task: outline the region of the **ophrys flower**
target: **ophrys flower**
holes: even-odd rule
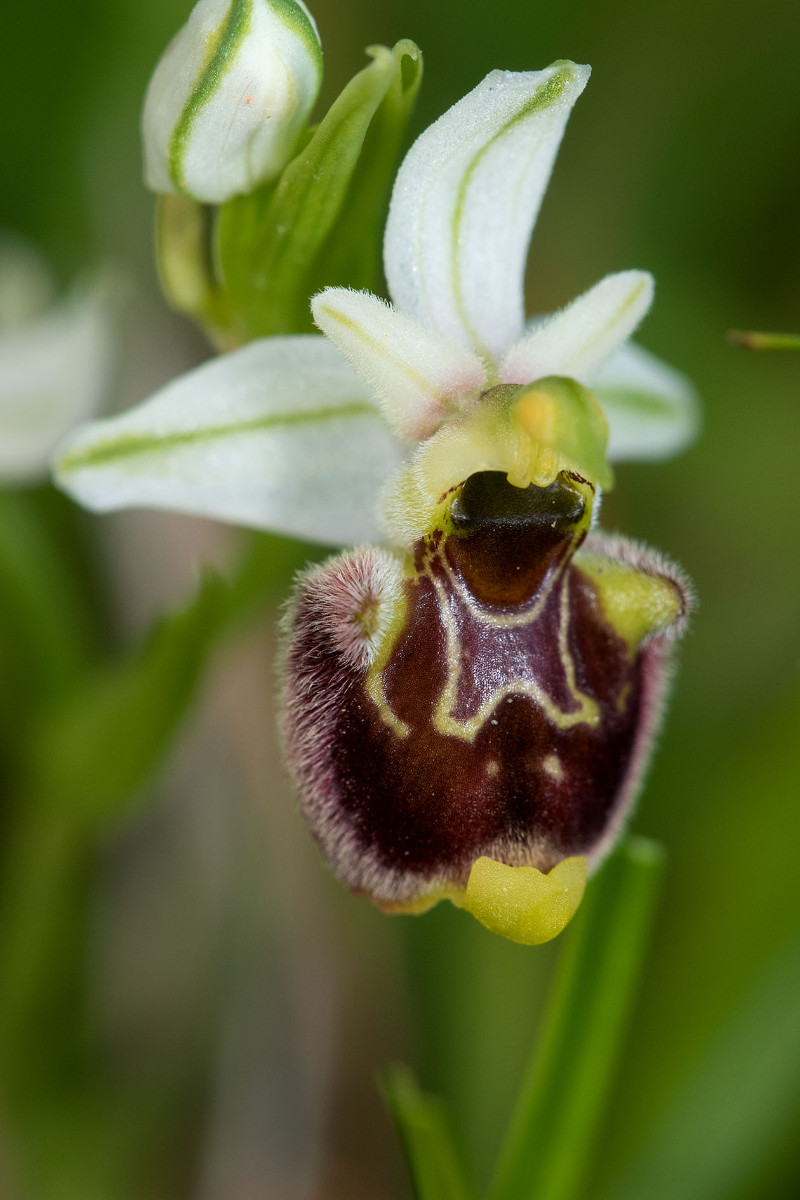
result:
[[[263,340],[188,375],[130,414],[85,428],[66,444],[57,469],[62,484],[94,508],[136,503],[180,508],[337,543],[374,541],[379,529],[389,545],[344,554],[300,580],[288,621],[285,731],[292,773],[311,827],[343,881],[388,909],[417,910],[446,895],[517,941],[542,941],[563,926],[581,895],[582,861],[599,862],[629,811],[653,739],[670,639],[682,628],[688,593],[679,572],[637,547],[589,534],[600,490],[613,482],[607,458],[663,456],[685,444],[695,428],[693,395],[681,377],[626,342],[652,300],[652,279],[638,270],[608,276],[560,313],[524,327],[523,278],[528,241],[571,106],[585,85],[589,68],[559,62],[541,73],[493,73],[416,141],[397,176],[386,234],[385,265],[395,309],[370,294],[329,288],[314,300],[314,317],[335,346],[314,335]]]

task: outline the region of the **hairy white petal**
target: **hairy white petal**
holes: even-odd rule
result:
[[[686,377],[634,343],[630,343],[616,352],[592,378],[591,387],[606,415],[609,425],[608,458],[613,461],[632,459],[663,459],[678,453],[694,440],[700,428],[699,404],[694,388]]]
[[[401,436],[419,441],[433,433],[446,415],[463,406],[464,401],[486,385],[486,372],[481,360],[475,355],[414,321],[371,294],[330,287],[313,299],[312,310],[316,324],[349,359],[377,393],[386,419]]]
[[[400,309],[458,343],[498,360],[523,332],[523,286],[528,243],[571,108],[589,78],[589,67],[559,62],[540,72],[520,73],[494,71],[417,139],[400,168],[393,191],[384,247],[385,267],[391,296]]]
[[[542,321],[508,352],[500,369],[503,382],[524,384],[549,375],[565,375],[587,384],[604,361],[628,339],[651,307],[654,289],[653,277],[647,272],[631,270],[607,276],[560,311]]]
[[[321,79],[321,52],[315,24],[301,0],[198,0],[188,20],[165,51],[150,82],[144,106],[142,126],[147,186],[158,192],[181,192],[207,203],[220,203],[277,174],[284,166],[315,101]]]
[[[104,281],[92,287],[76,288],[71,295],[40,317],[0,330],[0,478],[14,482],[45,480],[49,472],[49,460],[55,446],[70,428],[99,410],[110,380],[113,341],[109,318],[109,290]]]
[[[331,345],[315,334],[259,340],[232,354],[214,360],[172,382],[147,401],[123,415],[79,428],[61,447],[55,466],[56,482],[85,505],[101,512],[128,507],[155,507],[189,512],[334,545],[377,538],[375,513],[377,493],[400,457],[398,447],[359,376]]]

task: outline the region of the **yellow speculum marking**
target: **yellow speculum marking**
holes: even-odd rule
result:
[[[447,677],[432,718],[434,728],[441,736],[452,736],[469,743],[473,741],[502,700],[512,696],[524,696],[533,700],[557,729],[567,730],[581,724],[597,726],[601,715],[598,703],[579,689],[576,682],[574,661],[568,646],[569,620],[569,601],[568,578],[563,571],[555,573],[533,606],[520,614],[493,614],[470,602],[470,611],[482,624],[497,628],[533,624],[540,616],[553,587],[559,582],[561,587],[558,650],[568,689],[576,704],[573,710],[563,710],[534,678],[515,678],[494,689],[472,716],[462,719],[452,716],[458,700],[462,668],[460,636],[444,585],[431,568],[430,561],[426,560],[423,571],[434,587],[446,640]],[[387,700],[383,683],[383,675],[399,630],[386,639],[382,653],[370,668],[366,679],[366,690],[384,722],[398,737],[406,738],[410,731],[408,724],[396,716]],[[449,580],[454,581],[453,572],[446,567]],[[467,594],[459,587],[459,592],[465,599]]]
[[[380,717],[396,736],[404,738],[410,734],[410,728],[406,722],[396,716],[386,698],[383,684],[382,671],[377,671],[370,669],[366,684],[366,692],[378,709]]]
[[[446,631],[447,679],[433,715],[433,725],[440,734],[472,742],[501,701],[511,696],[526,696],[534,700],[544,712],[550,722],[561,730],[571,729],[580,724],[597,725],[600,719],[600,710],[596,701],[579,690],[576,684],[574,662],[568,648],[569,598],[567,578],[562,579],[561,606],[559,632],[559,656],[564,669],[568,688],[578,707],[572,711],[562,710],[536,680],[520,678],[510,680],[501,687],[495,689],[473,716],[462,720],[453,717],[452,713],[457,703],[461,670],[460,640],[444,587],[438,579],[431,577],[436,591],[441,617]],[[494,625],[496,621],[491,614],[481,613],[483,624]],[[529,623],[537,619],[531,611]]]
[[[404,594],[396,603],[394,613],[383,635],[378,653],[368,669],[365,685],[367,694],[376,706],[381,718],[397,737],[406,738],[410,731],[408,724],[396,716],[386,698],[383,681],[383,673],[399,636],[405,626],[408,616],[408,603]]]
[[[575,673],[575,663],[568,646],[569,623],[569,586],[567,576],[562,583],[560,612],[559,635],[559,654],[565,673],[569,690],[585,715],[585,723],[595,727],[600,721],[600,709],[597,701],[585,694],[578,688]],[[578,722],[572,722],[569,727]]]

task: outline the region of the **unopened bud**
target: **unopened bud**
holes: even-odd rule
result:
[[[149,84],[142,117],[146,184],[155,192],[184,194],[204,203],[219,204],[277,175],[289,159],[315,101],[321,81],[322,55],[315,23],[302,0],[200,0],[162,57]]]

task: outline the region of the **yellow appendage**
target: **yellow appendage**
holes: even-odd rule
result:
[[[529,866],[515,867],[506,865],[482,856],[473,865],[461,905],[488,929],[512,941],[526,945],[540,944],[555,938],[566,926],[575,914],[583,898],[587,875],[586,858],[572,857],[562,860],[547,874]]]
[[[447,885],[409,901],[380,903],[379,908],[390,914],[421,915],[443,900],[450,900],[454,905],[467,911],[489,930],[519,944],[536,945],[552,940],[565,928],[577,911],[584,894],[587,877],[586,858],[577,856],[562,860],[546,874],[533,867],[506,865],[485,856],[475,860],[465,889],[454,885]]]
[[[575,562],[594,584],[601,607],[608,622],[634,653],[646,637],[664,631],[680,617],[685,601],[677,583],[665,576],[651,575],[623,563],[589,553],[580,553]]]

